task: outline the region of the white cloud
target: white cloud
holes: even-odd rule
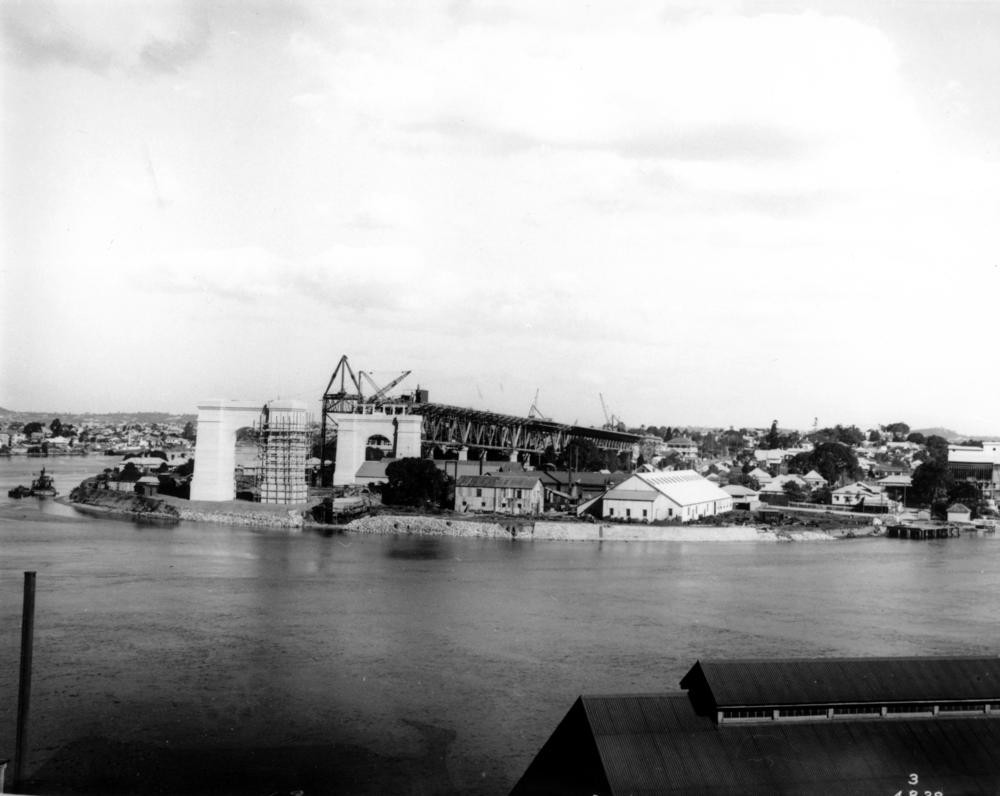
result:
[[[352,38],[353,47],[330,54],[329,79],[343,106],[406,129],[438,124],[446,132],[463,126],[536,142],[567,146],[627,146],[633,142],[684,139],[684,133],[710,135],[713,129],[745,129],[748,136],[777,131],[786,139],[808,136],[833,141],[851,135],[868,137],[896,117],[896,57],[890,42],[876,30],[847,19],[804,14],[756,16],[714,15],[686,22],[582,31],[514,23],[497,27],[461,26],[427,46],[404,31]]]

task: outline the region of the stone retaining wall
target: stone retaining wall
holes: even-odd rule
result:
[[[187,521],[219,523],[251,527],[290,529],[299,529],[303,528],[304,520],[301,511],[290,510],[284,515],[269,513],[239,512],[216,512],[195,510],[184,508],[179,508],[180,518]]]
[[[419,535],[513,539],[521,541],[541,540],[552,541],[606,541],[637,542],[660,541],[807,541],[832,539],[831,535],[820,532],[777,532],[746,526],[664,526],[515,521],[497,522],[480,522],[405,515],[377,515],[353,520],[342,527],[347,532],[373,534],[412,534]]]

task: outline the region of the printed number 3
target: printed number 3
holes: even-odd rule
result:
[[[918,784],[919,780],[917,773],[912,773],[909,775],[908,784],[910,785],[914,785]]]

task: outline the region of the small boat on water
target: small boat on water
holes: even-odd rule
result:
[[[30,495],[38,497],[54,497],[58,495],[58,491],[55,489],[54,482],[51,476],[47,475],[43,467],[38,478],[33,480],[30,490]]]
[[[12,498],[19,499],[31,496],[31,488],[20,485],[8,491],[8,497]]]

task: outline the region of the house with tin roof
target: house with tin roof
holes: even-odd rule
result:
[[[814,469],[812,469],[807,474],[802,477],[810,489],[820,488],[826,486],[828,482],[825,478]]]
[[[756,480],[760,486],[764,486],[773,480],[773,476],[767,471],[757,467],[750,471],[748,475]]]
[[[698,445],[691,438],[684,436],[678,436],[672,438],[664,443],[662,447],[667,452],[674,452],[683,457],[693,457],[697,456],[698,450]]]

